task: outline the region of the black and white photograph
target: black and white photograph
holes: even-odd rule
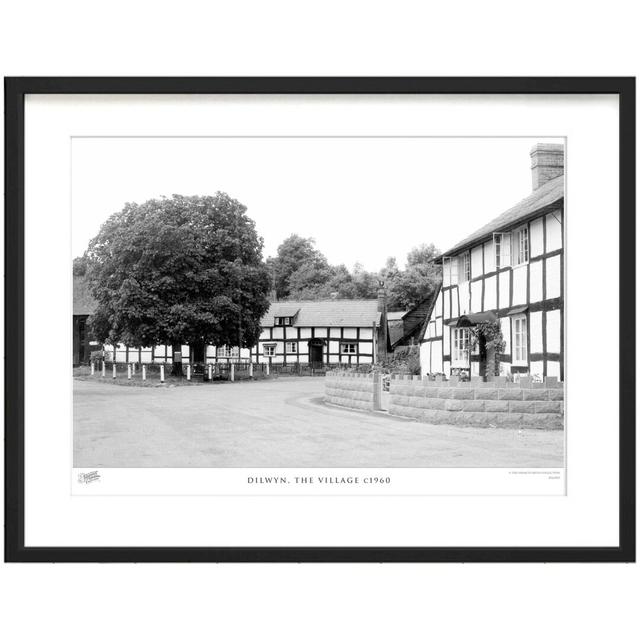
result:
[[[73,377],[73,467],[78,469],[127,468],[385,468],[565,468],[564,384],[566,380],[564,310],[564,228],[572,213],[565,208],[566,151],[564,138],[379,136],[77,137],[71,140],[71,218],[73,290],[73,353],[67,355]]]

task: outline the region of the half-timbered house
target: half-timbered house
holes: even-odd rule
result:
[[[251,358],[255,363],[286,364],[307,364],[319,367],[335,365],[355,365],[372,364],[386,357],[388,350],[388,342],[384,293],[380,293],[378,299],[334,299],[318,301],[291,301],[273,302],[261,322],[262,330],[258,343],[251,351]]]
[[[488,354],[481,341],[471,340],[470,329],[484,323],[499,323],[505,345],[504,352],[499,355],[501,374],[516,373],[564,378],[564,245],[564,145],[536,144],[531,151],[533,191],[529,196],[464,239],[442,255],[443,275],[442,285],[427,323],[421,348],[421,373],[466,373],[471,376],[486,375]]]

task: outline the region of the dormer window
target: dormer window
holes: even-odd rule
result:
[[[289,326],[293,324],[293,318],[290,316],[276,316],[275,319],[275,326]]]

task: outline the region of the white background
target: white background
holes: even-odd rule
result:
[[[517,7],[511,2],[406,3],[328,2],[303,9],[302,3],[244,3],[222,10],[212,3],[123,3],[90,6],[85,3],[14,3],[1,16],[0,58],[4,75],[236,75],[633,75],[638,73],[637,22],[628,2],[565,4],[541,1]],[[3,566],[1,570],[2,623],[12,638],[213,637],[304,637],[571,638],[631,637],[638,627],[637,608],[640,574],[637,566],[580,565],[430,566]]]
[[[605,245],[615,254],[618,240],[617,209],[618,110],[616,96],[200,96],[27,96],[26,100],[25,166],[25,336],[35,336],[41,331],[42,317],[48,317],[48,328],[62,354],[71,352],[70,188],[71,135],[235,135],[258,130],[266,135],[518,135],[565,134],[567,141],[567,199],[566,396],[568,488],[566,497],[540,495],[562,492],[562,482],[536,476],[527,499],[512,497],[515,483],[524,488],[520,475],[504,477],[504,491],[477,470],[390,472],[395,493],[423,493],[421,497],[383,496],[344,497],[339,500],[297,496],[284,500],[279,496],[234,500],[217,495],[181,499],[166,494],[147,499],[149,472],[135,472],[130,491],[136,497],[79,499],[69,494],[72,377],[68,375],[27,377],[25,388],[25,543],[29,546],[141,546],[262,546],[276,545],[323,546],[614,546],[618,541],[618,430],[601,431],[617,417],[617,353],[609,354],[610,373],[599,378],[590,402],[583,402],[584,391],[593,389],[597,370],[591,350],[583,346],[593,339],[592,325],[585,323],[583,310],[592,304],[593,291],[609,291],[609,340],[617,342],[617,291],[610,273],[593,260],[593,250]],[[239,488],[232,469],[183,474],[188,486],[203,475],[213,494],[235,494]],[[439,496],[438,484],[447,482],[452,474],[459,489],[451,500]],[[37,340],[26,340],[25,360],[36,363],[43,347]],[[118,472],[104,471],[104,491],[118,493]],[[488,488],[480,498],[467,484],[478,473],[478,491]],[[448,223],[433,212],[434,228]],[[175,472],[163,470],[158,485],[166,479]],[[421,222],[409,225],[417,236]],[[605,159],[603,164],[593,163],[593,156]]]

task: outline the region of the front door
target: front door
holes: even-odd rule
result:
[[[309,354],[311,366],[314,368],[322,367],[323,359],[323,343],[319,340],[313,340],[309,342]]]

